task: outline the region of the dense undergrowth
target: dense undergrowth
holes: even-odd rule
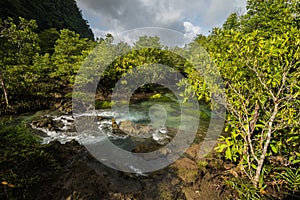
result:
[[[0,182],[1,180],[0,189],[0,199],[33,199],[32,194],[35,188],[41,184],[45,184],[48,181],[54,178],[53,175],[56,171],[60,169],[60,166],[51,154],[45,152],[43,147],[40,143],[39,138],[27,128],[24,126],[11,127],[1,124],[0,131]],[[41,173],[42,171],[46,173]]]

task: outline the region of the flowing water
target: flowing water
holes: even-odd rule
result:
[[[150,126],[154,128],[151,138],[147,140],[159,142],[171,137],[179,128],[189,130],[189,122],[195,120],[194,117],[199,117],[200,121],[198,131],[198,136],[204,136],[209,124],[210,115],[210,111],[200,104],[199,108],[200,112],[196,111],[193,106],[185,105],[188,109],[185,110],[185,117],[182,117],[183,114],[179,104],[174,98],[175,97],[164,95],[169,98],[159,99],[149,99],[145,101],[129,105],[129,112],[123,112],[124,109],[110,110],[112,109],[101,109],[75,116],[62,114],[57,111],[41,111],[33,113],[28,113],[10,117],[11,125],[28,124],[42,137],[42,143],[48,143],[55,140],[65,143],[74,139],[78,141],[82,144],[89,144],[98,142],[107,137],[111,140],[126,147],[131,150],[139,143],[146,140],[139,138],[132,137],[132,135],[124,135],[114,134],[112,128],[112,118],[115,118],[117,124],[127,120],[134,122],[136,124],[142,124]],[[89,130],[77,132],[75,125],[75,118],[87,118],[88,120],[92,120],[97,128],[97,130],[89,131]]]
[[[114,144],[122,149],[130,152],[143,153],[153,152],[159,150],[173,140],[179,129],[188,132],[191,130],[197,130],[196,138],[189,138],[184,135],[181,140],[190,140],[194,139],[194,142],[200,142],[205,136],[208,129],[211,115],[210,111],[205,106],[199,105],[198,111],[193,105],[185,104],[185,109],[181,109],[179,103],[173,97],[158,99],[148,99],[147,101],[131,104],[127,110],[119,106],[115,109],[104,109],[96,110],[75,115],[76,116],[63,114],[57,111],[41,111],[33,113],[28,113],[10,117],[12,126],[23,124],[29,125],[41,138],[41,142],[45,144],[56,140],[65,143],[74,139],[88,148],[88,146],[101,146],[105,147],[108,139]],[[112,122],[114,121],[119,125],[125,121],[133,122],[134,127],[152,127],[150,136],[145,137],[140,134],[133,135],[129,134],[119,134],[113,131]],[[125,165],[126,171],[137,173],[141,169],[146,171],[147,165],[144,170],[143,166],[135,165],[127,162],[130,157],[125,156],[120,158],[118,163],[124,169]],[[102,161],[107,160],[112,156],[111,146],[107,146],[106,151],[108,153],[103,155],[98,159]],[[169,152],[162,152],[160,156],[164,156]],[[82,122],[89,122],[85,123],[76,124],[78,120]],[[91,123],[93,127],[92,129],[87,124]],[[147,160],[153,158],[144,158]],[[9,120],[7,118],[1,120]],[[199,125],[197,127],[196,121]],[[103,152],[102,150],[96,152]]]
[[[43,127],[37,127],[33,124],[31,124],[32,128],[36,129],[43,132],[43,143],[49,143],[50,141],[57,140],[64,143],[73,139],[78,140],[81,144],[86,144],[100,141],[102,136],[108,137],[113,140],[127,140],[129,136],[114,134],[112,128],[112,118],[115,118],[117,124],[119,124],[123,121],[129,120],[137,124],[142,124],[152,126],[155,130],[152,135],[152,139],[157,141],[169,136],[166,132],[171,129],[178,129],[180,124],[181,123],[182,128],[188,130],[189,128],[189,121],[194,119],[195,115],[200,118],[199,129],[199,134],[204,134],[208,126],[210,113],[204,106],[200,106],[200,113],[194,113],[198,112],[192,109],[188,111],[194,114],[190,117],[190,119],[188,113],[185,118],[183,119],[181,111],[177,102],[171,101],[167,102],[157,99],[148,101],[130,105],[129,112],[120,112],[117,110],[103,109],[74,116],[70,115],[56,115],[48,114],[43,116],[51,119],[54,126],[58,124],[60,126],[55,128]],[[83,118],[83,117],[93,121],[98,130],[99,134],[87,131],[82,131],[78,133],[74,125],[75,118]],[[186,122],[181,122],[182,120],[186,120]]]

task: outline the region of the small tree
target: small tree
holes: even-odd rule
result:
[[[211,35],[206,38],[201,37],[196,41],[203,45],[210,53],[219,69],[226,87],[227,101],[225,105],[228,111],[225,131],[230,133],[230,137],[222,137],[223,143],[216,148],[221,151],[225,150],[225,154],[227,158],[241,165],[245,172],[256,188],[262,188],[266,170],[266,165],[272,163],[272,159],[277,157],[283,160],[282,166],[299,166],[300,161],[299,142],[299,106],[300,102],[299,95],[300,57],[299,12],[299,2],[293,0],[259,1],[249,0],[247,5],[248,13],[240,17],[239,27],[231,27],[226,25],[233,20],[231,15],[222,29],[215,28]],[[194,89],[201,88],[202,82],[194,81]]]
[[[92,42],[85,38],[80,38],[80,35],[74,32],[67,29],[62,29],[58,38],[55,43],[54,52],[51,59],[53,66],[53,70],[50,74],[50,77],[55,79],[59,81],[61,85],[68,86],[69,84],[73,84],[75,76],[81,65],[84,59],[88,54],[93,46]]]
[[[19,22],[15,24],[12,18],[7,18],[9,19],[0,22],[0,81],[5,99],[6,105],[9,106],[9,92],[19,87],[13,88],[17,85],[19,86],[24,85],[26,70],[26,66],[31,64],[34,56],[39,50],[38,39],[37,34],[32,31],[37,28],[37,26],[34,20],[27,21],[23,18],[19,18]]]
[[[299,126],[299,106],[300,102],[299,95],[299,85],[300,71],[299,67],[300,45],[300,35],[298,29],[292,28],[290,31],[282,35],[272,34],[267,40],[263,37],[260,31],[255,31],[249,34],[244,34],[232,31],[223,33],[221,41],[228,41],[227,51],[222,54],[215,53],[215,61],[220,66],[220,70],[227,86],[227,108],[229,112],[227,119],[228,121],[226,132],[230,130],[231,136],[227,138],[222,138],[227,142],[219,147],[221,151],[226,147],[226,157],[234,161],[240,161],[241,164],[247,166],[244,170],[256,188],[260,180],[262,171],[266,158],[277,152],[280,146],[278,138],[281,132],[286,131]]]

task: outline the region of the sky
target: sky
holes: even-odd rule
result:
[[[90,26],[94,33],[95,37],[104,37],[106,33],[117,34],[124,31],[137,28],[150,27],[158,27],[165,28],[180,32],[192,38],[198,34],[208,35],[210,30],[215,27],[221,27],[224,22],[231,12],[245,13],[246,5],[246,0],[76,0],[79,8],[82,12],[84,18],[88,21]]]

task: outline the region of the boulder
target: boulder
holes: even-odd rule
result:
[[[152,137],[152,132],[153,134],[154,130],[152,126],[144,125],[135,123],[129,120],[125,120],[125,121],[120,122],[119,127],[119,129],[127,134],[132,136],[135,137],[148,138]]]
[[[32,126],[36,127],[37,128],[48,128],[52,127],[52,122],[53,124],[52,117],[48,116],[43,116],[42,118],[35,120],[32,121]]]

